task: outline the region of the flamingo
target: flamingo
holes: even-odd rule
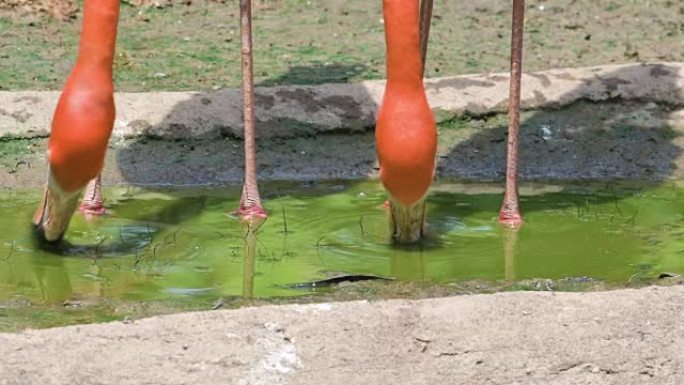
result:
[[[434,118],[427,102],[422,78],[426,56],[432,10],[432,0],[423,0],[419,5],[417,0],[384,0],[383,5],[387,51],[387,83],[384,96],[378,114],[376,129],[376,149],[380,166],[380,178],[388,193],[389,219],[391,238],[398,243],[413,243],[423,238],[426,227],[426,208],[425,199],[434,174],[437,136]],[[509,130],[507,144],[506,181],[504,196],[498,222],[508,227],[519,227],[522,223],[518,200],[517,174],[520,92],[522,61],[522,39],[524,20],[524,0],[513,0],[510,91],[509,104]]]
[[[42,200],[33,218],[33,223],[40,240],[56,243],[61,240],[76,209],[81,193],[86,190],[79,210],[89,215],[100,215],[105,213],[100,174],[103,166],[108,141],[111,135],[115,117],[112,74],[119,12],[119,0],[85,0],[83,23],[80,39],[77,61],[64,87],[54,114],[47,155],[49,166],[47,186]],[[256,174],[254,99],[251,26],[251,0],[240,0],[243,72],[245,158],[245,178],[240,204],[237,213],[250,229],[256,229],[267,218],[259,197]]]
[[[86,0],[77,61],[66,83],[54,114],[48,152],[49,171],[45,195],[34,216],[33,222],[40,237],[49,242],[59,241],[63,237],[82,191],[86,190],[80,210],[87,214],[99,215],[104,213],[100,174],[115,115],[112,74],[119,10],[119,0]],[[434,176],[437,136],[434,118],[428,105],[422,80],[432,11],[432,0],[390,0],[384,0],[383,9],[387,47],[387,84],[376,127],[376,145],[380,166],[380,179],[389,193],[390,225],[393,240],[400,242],[414,242],[422,238],[425,232],[425,196]],[[251,18],[251,0],[240,0],[240,9],[242,52],[245,176],[238,214],[249,229],[257,229],[268,216],[261,204],[256,175],[255,130]],[[524,0],[514,0],[511,70],[511,85],[506,190],[499,218],[502,223],[512,226],[523,223],[518,209],[517,186],[517,148],[520,77]]]
[[[389,218],[391,238],[399,243],[411,243],[420,240],[425,232],[425,200],[428,189],[434,177],[437,136],[435,121],[427,100],[423,83],[423,51],[421,44],[419,0],[383,0],[383,10],[387,51],[387,82],[382,102],[378,114],[376,126],[376,148],[380,169],[380,178],[389,195]],[[423,22],[424,27],[430,24]]]
[[[84,188],[89,186],[82,205],[82,211],[99,215],[104,212],[99,175],[103,166],[108,141],[112,131],[115,115],[112,73],[119,12],[119,0],[85,0],[84,15],[77,60],[64,86],[53,117],[51,134],[47,154],[49,170],[47,184],[43,198],[34,216],[33,221],[39,237],[49,242],[59,241],[64,235]]]

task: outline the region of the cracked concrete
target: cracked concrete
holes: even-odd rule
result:
[[[534,384],[555,385],[578,384],[651,384],[676,385],[684,382],[684,324],[680,321],[684,310],[684,286],[587,293],[518,292],[419,300],[368,301],[326,304],[271,306],[170,315],[134,321],[27,331],[13,334],[0,334],[0,385],[35,383],[71,384],[345,384]]]
[[[357,132],[372,128],[376,112],[384,90],[384,81],[366,81],[355,84],[330,84],[311,86],[292,86],[262,87],[256,89],[258,132],[259,137],[289,137],[328,132]],[[640,64],[609,65],[571,69],[556,69],[523,75],[522,104],[524,109],[560,108],[579,100],[599,101],[614,100],[644,100],[676,106],[684,106],[684,63],[648,63]],[[213,92],[176,92],[116,93],[117,117],[114,136],[126,138],[149,136],[172,138],[212,138],[224,136],[242,137],[241,108],[241,91],[237,89],[226,89]],[[465,114],[479,115],[506,111],[508,95],[508,74],[481,74],[427,79],[425,85],[429,100],[438,120],[445,120]],[[52,115],[59,93],[36,91],[8,92],[0,92],[0,138],[17,137],[38,137],[48,135]]]

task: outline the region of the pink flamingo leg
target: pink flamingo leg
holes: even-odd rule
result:
[[[517,178],[518,170],[518,157],[520,96],[522,65],[522,52],[524,21],[524,0],[513,0],[512,36],[511,45],[511,64],[509,110],[509,122],[507,146],[507,160],[505,192],[499,216],[499,222],[506,226],[513,227],[520,226],[523,222],[519,207]]]
[[[236,213],[251,227],[258,228],[267,217],[267,213],[262,207],[258,189],[256,170],[255,122],[254,101],[253,67],[252,48],[251,13],[251,0],[240,0],[240,6],[242,57],[243,98],[245,161],[245,178],[239,207]]]
[[[421,58],[423,66],[423,74],[425,71],[425,65],[427,53],[428,43],[430,31],[433,8],[433,0],[422,0],[420,4],[420,22],[419,26],[420,32],[420,46]]]
[[[106,210],[104,204],[104,199],[102,194],[101,177],[99,174],[97,177],[93,179],[87,184],[79,210],[84,214],[97,216],[105,214]]]

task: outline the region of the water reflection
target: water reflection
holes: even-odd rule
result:
[[[258,229],[251,229],[248,225],[244,225],[244,255],[243,278],[243,287],[242,294],[244,299],[252,299],[254,296],[255,261],[257,252]]]
[[[96,224],[75,216],[66,240],[59,250],[45,251],[34,246],[27,231],[28,221],[40,194],[0,197],[0,275],[0,308],[11,308],[19,302],[32,312],[46,309],[74,318],[73,308],[53,305],[65,302],[102,305],[108,309],[184,308],[199,309],[211,308],[218,298],[266,298],[307,295],[326,285],[381,277],[447,283],[462,280],[492,280],[563,279],[567,277],[587,277],[608,282],[625,282],[634,275],[657,277],[660,272],[683,273],[684,225],[684,188],[669,186],[654,188],[635,187],[619,195],[612,186],[610,190],[584,188],[568,193],[545,192],[527,196],[526,227],[518,231],[498,227],[495,220],[501,194],[461,185],[437,185],[441,190],[433,195],[434,209],[430,214],[433,237],[420,247],[396,248],[389,245],[386,217],[378,207],[386,197],[380,185],[371,181],[342,189],[321,185],[302,192],[300,186],[291,190],[280,189],[267,203],[273,213],[267,224],[255,231],[245,232],[239,220],[227,220],[224,213],[238,204],[225,199],[224,191],[127,192],[117,201],[116,194],[108,191],[113,213]]]
[[[70,278],[67,270],[62,259],[48,256],[35,256],[31,258],[31,263],[40,293],[41,302],[44,304],[51,304],[62,303],[71,298],[73,290]]]
[[[512,228],[504,226],[502,228],[503,251],[504,257],[504,275],[506,280],[511,281],[516,280],[516,255],[518,239],[518,233],[521,228]]]
[[[393,250],[390,256],[390,267],[389,271],[392,278],[400,280],[420,280],[420,281],[428,279],[426,272],[427,264],[427,260],[422,245],[418,245],[414,247],[398,247]]]

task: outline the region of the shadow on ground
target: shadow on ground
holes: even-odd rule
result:
[[[273,94],[266,94],[257,86],[256,93],[256,119],[259,175],[262,180],[287,180],[344,179],[362,178],[372,173],[375,160],[373,135],[369,133],[374,123],[374,111],[366,111],[350,96],[318,96],[309,87],[279,89]],[[176,137],[188,139],[173,140],[144,137],[127,141],[124,146],[116,151],[116,163],[126,183],[142,185],[166,184],[171,185],[198,185],[239,184],[242,180],[244,158],[241,121],[238,127],[226,127],[215,121],[198,122],[211,130],[196,134],[191,128],[176,124],[177,117],[192,114],[200,105],[209,103],[205,93],[198,93],[194,98],[176,105],[158,127],[149,127],[149,132],[173,132]],[[264,119],[263,115],[268,109],[297,108],[305,115],[317,114],[341,119],[341,126],[352,128],[344,134],[333,132],[319,136],[310,124],[288,119]],[[363,64],[294,67],[281,78],[295,78],[304,80],[329,79],[333,76],[352,76],[365,68]],[[360,98],[370,98],[361,85],[348,84]],[[277,84],[283,80],[279,77],[265,82],[260,85]],[[242,106],[230,106],[240,111]]]
[[[266,87],[282,85],[286,84],[291,85],[310,85],[334,83],[348,83],[350,79],[353,79],[368,70],[368,67],[364,64],[359,63],[350,65],[333,63],[334,64],[319,64],[307,66],[291,66],[287,72],[279,76],[265,80],[255,85],[257,86]]]
[[[639,64],[619,70],[600,79],[612,91],[613,99],[605,103],[578,102],[558,110],[529,111],[523,114],[520,144],[520,176],[523,181],[605,180],[632,179],[658,183],[672,176],[677,168],[675,161],[683,154],[676,142],[681,135],[668,125],[669,106],[646,101],[621,101],[619,90],[626,71],[635,71],[643,65]],[[320,179],[357,179],[375,175],[375,155],[372,117],[358,115],[359,110],[350,105],[350,115],[344,117],[366,130],[356,133],[336,133],[312,135],[309,131],[286,130],[280,135],[270,127],[271,136],[258,139],[258,167],[260,180],[296,180],[304,182]],[[212,138],[200,137],[183,140],[136,139],[117,152],[117,164],[127,183],[142,185],[220,185],[241,183],[243,164],[243,143],[224,129],[222,134]],[[437,165],[437,178],[496,181],[503,180],[505,168],[507,120],[503,115],[459,118],[440,126],[440,155]],[[291,98],[303,108],[316,112],[327,108],[326,103],[302,87],[285,95],[284,104]],[[650,81],[661,83],[660,91],[664,93],[678,93],[674,87],[676,70],[665,65],[652,66]],[[196,105],[196,100],[177,105],[168,116],[175,116]],[[273,101],[260,98],[257,89],[257,109],[274,108]],[[339,66],[328,66],[339,72],[362,70],[362,66]],[[294,67],[288,76],[305,77],[306,68]],[[260,122],[257,111],[257,131],[278,122]],[[313,77],[331,69],[315,67],[310,69]],[[297,122],[282,122],[283,127],[291,128]]]
[[[643,65],[633,65],[606,76],[602,79],[614,98],[606,103],[577,102],[559,110],[542,110],[523,113],[520,141],[520,177],[524,180],[592,180],[631,179],[658,182],[672,176],[676,169],[676,161],[683,152],[675,142],[682,134],[676,131],[667,123],[671,107],[647,101],[621,101],[618,87],[629,72],[635,71]],[[448,153],[441,156],[438,163],[438,175],[471,179],[500,180],[505,176],[507,117],[501,116],[489,121],[473,121],[474,125],[484,126],[484,129],[470,130],[473,134],[456,144]],[[665,65],[656,65],[651,71],[651,81],[659,84],[658,88],[662,94],[675,94],[682,92],[674,87],[676,70]]]

